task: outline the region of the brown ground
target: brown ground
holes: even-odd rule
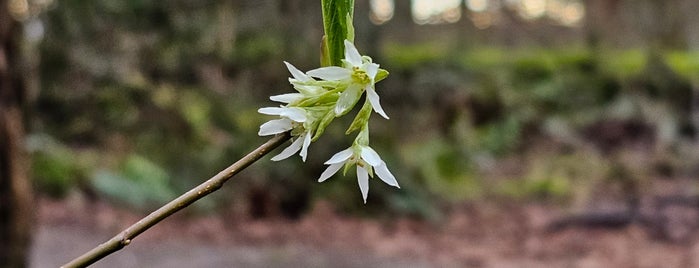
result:
[[[699,246],[694,232],[680,232],[675,242],[655,237],[646,226],[635,224],[616,229],[602,228],[569,228],[553,233],[545,229],[552,220],[563,215],[561,209],[541,204],[496,205],[487,203],[471,204],[453,208],[446,220],[439,223],[429,223],[408,219],[397,219],[390,222],[344,216],[334,212],[329,204],[320,202],[307,216],[296,222],[282,219],[258,220],[217,216],[195,217],[176,216],[149,230],[134,240],[131,245],[98,263],[93,267],[699,267]],[[138,220],[138,216],[101,203],[90,204],[70,198],[65,201],[40,200],[39,228],[32,254],[32,267],[56,267],[99,243],[103,242],[130,224]]]

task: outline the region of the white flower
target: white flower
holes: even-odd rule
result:
[[[366,57],[362,57],[354,45],[345,39],[345,59],[343,60],[345,67],[332,66],[315,69],[307,72],[307,76],[314,77],[329,81],[339,81],[349,83],[346,90],[341,95],[338,100],[336,107],[336,114],[343,115],[356,104],[363,90],[367,92],[367,96],[374,110],[388,120],[388,117],[382,108],[379,101],[379,97],[374,88],[375,78],[379,69],[379,65],[371,62],[370,58]]]
[[[287,68],[291,74],[293,78],[289,78],[289,81],[299,93],[283,94],[287,96],[293,94],[299,94],[297,96],[303,97],[305,95],[317,95],[323,92],[323,88],[319,86],[307,85],[317,81],[309,76],[305,74],[294,66],[288,62],[284,61]],[[276,102],[277,100],[272,99]],[[282,96],[281,94],[277,96]],[[276,95],[272,97],[277,97]],[[290,103],[289,101],[285,103]]]
[[[295,107],[266,107],[258,110],[259,113],[270,115],[278,115],[282,117],[281,119],[272,120],[267,122],[260,126],[260,130],[258,134],[261,136],[272,135],[288,131],[298,127],[302,127],[307,118],[306,113],[303,109]],[[307,153],[307,149],[311,141],[311,136],[310,131],[305,131],[299,135],[293,143],[279,154],[271,159],[277,161],[285,159],[293,155],[300,150],[300,155],[305,163]]]
[[[307,150],[311,142],[311,136],[309,132],[304,132],[295,139],[291,145],[286,148],[279,154],[270,159],[274,161],[279,161],[287,158],[295,154],[300,150],[300,155],[305,163],[307,155]]]
[[[278,95],[270,96],[270,100],[278,102],[287,104],[295,102],[300,100],[304,98],[304,95],[300,93],[288,93],[286,94],[282,94]]]
[[[260,113],[270,115],[278,115],[282,117],[281,119],[271,120],[261,125],[259,130],[258,135],[263,136],[272,135],[288,131],[294,128],[298,123],[302,123],[306,121],[306,114],[304,110],[299,108],[291,107],[267,107],[265,108],[261,108],[257,111]]]
[[[269,115],[277,115],[288,118],[293,121],[297,122],[302,123],[306,121],[306,110],[296,107],[266,107],[258,109],[258,113]]]
[[[302,72],[288,62],[284,61],[284,63],[291,74],[293,78],[289,78],[289,82],[301,93],[290,93],[271,96],[270,100],[287,104],[293,103],[301,100],[307,95],[318,93],[322,88],[314,86],[302,85],[300,84],[304,82],[315,81],[315,80]]]
[[[323,182],[335,174],[346,164],[355,164],[357,168],[357,177],[360,190],[365,204],[367,199],[369,187],[368,181],[369,175],[375,171],[379,178],[387,184],[396,187],[400,188],[393,174],[388,169],[385,163],[375,151],[368,146],[358,145],[354,146],[339,152],[332,156],[325,164],[330,166],[321,174],[318,182]]]
[[[292,75],[293,78],[289,78],[289,80],[292,84],[297,81],[306,82],[311,81],[315,80],[314,79],[304,73],[288,62],[284,61],[284,63],[289,71]]]
[[[283,118],[281,119],[271,120],[261,125],[258,134],[260,136],[264,136],[273,135],[285,132],[293,129],[294,125],[293,121],[287,118]]]

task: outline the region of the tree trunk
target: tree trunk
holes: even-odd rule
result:
[[[394,0],[394,13],[392,19],[386,23],[381,27],[387,30],[381,31],[385,38],[389,38],[397,42],[408,42],[413,41],[415,33],[415,23],[413,22],[412,11],[412,0]]]
[[[23,115],[24,89],[18,66],[20,52],[18,48],[20,29],[18,24],[12,18],[8,12],[8,0],[0,0],[0,263],[2,267],[26,267],[33,215],[31,186],[28,179],[27,166],[27,156],[23,149],[24,124]]]
[[[601,45],[615,44],[617,40],[608,40],[621,34],[618,31],[622,22],[620,14],[620,8],[623,0],[584,0],[586,15],[585,21],[586,39],[589,46],[596,49]]]

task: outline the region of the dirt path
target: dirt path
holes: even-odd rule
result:
[[[644,267],[699,267],[699,232],[678,232],[683,239],[679,243],[655,238],[645,227],[633,224],[622,228],[572,228],[553,233],[545,231],[546,224],[561,214],[556,207],[538,204],[499,205],[483,203],[455,207],[441,223],[430,223],[407,218],[385,219],[364,219],[335,213],[331,206],[320,204],[301,219],[293,221],[277,218],[259,220],[222,214],[198,217],[190,215],[180,215],[166,220],[138,237],[126,248],[106,258],[92,267],[374,267]],[[102,203],[54,201],[43,200],[40,206],[39,227],[36,233],[30,268],[56,267],[103,242],[141,217],[132,213]],[[686,209],[667,214],[678,222],[695,209]],[[672,230],[681,231],[683,225],[677,224]]]
[[[166,238],[159,241],[152,240],[142,241],[135,240],[133,244],[119,252],[106,258],[92,266],[101,268],[118,267],[161,267],[165,268],[182,267],[362,267],[430,267],[426,264],[372,256],[366,252],[338,252],[334,250],[318,249],[301,245],[259,246],[241,245],[218,245],[189,239],[175,238]],[[42,225],[39,229],[33,248],[30,267],[40,268],[57,267],[65,262],[89,249],[95,245],[109,238],[110,234],[77,226],[62,226]]]

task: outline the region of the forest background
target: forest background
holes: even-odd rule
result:
[[[571,214],[613,210],[612,216],[639,215],[646,199],[657,199],[658,184],[682,185],[676,190],[662,193],[665,199],[692,201],[698,193],[696,179],[699,173],[699,86],[699,2],[690,0],[498,0],[426,1],[356,0],[355,22],[357,47],[392,74],[376,87],[391,120],[378,119],[372,126],[373,143],[402,185],[400,191],[375,182],[365,206],[353,179],[339,177],[321,185],[316,182],[326,159],[345,144],[340,123],[312,147],[306,164],[295,158],[281,162],[259,161],[219,192],[197,203],[188,216],[237,214],[257,219],[301,219],[320,203],[329,204],[341,215],[382,219],[404,216],[438,225],[465,204],[544,203]],[[290,91],[283,59],[306,71],[318,66],[318,49],[322,33],[320,3],[308,0],[151,1],[9,0],[9,12],[22,26],[22,69],[25,75],[27,148],[31,155],[31,179],[38,197],[51,200],[98,200],[139,213],[148,212],[208,178],[264,141],[256,133],[259,125],[269,119],[256,110],[271,104],[267,97]]]

